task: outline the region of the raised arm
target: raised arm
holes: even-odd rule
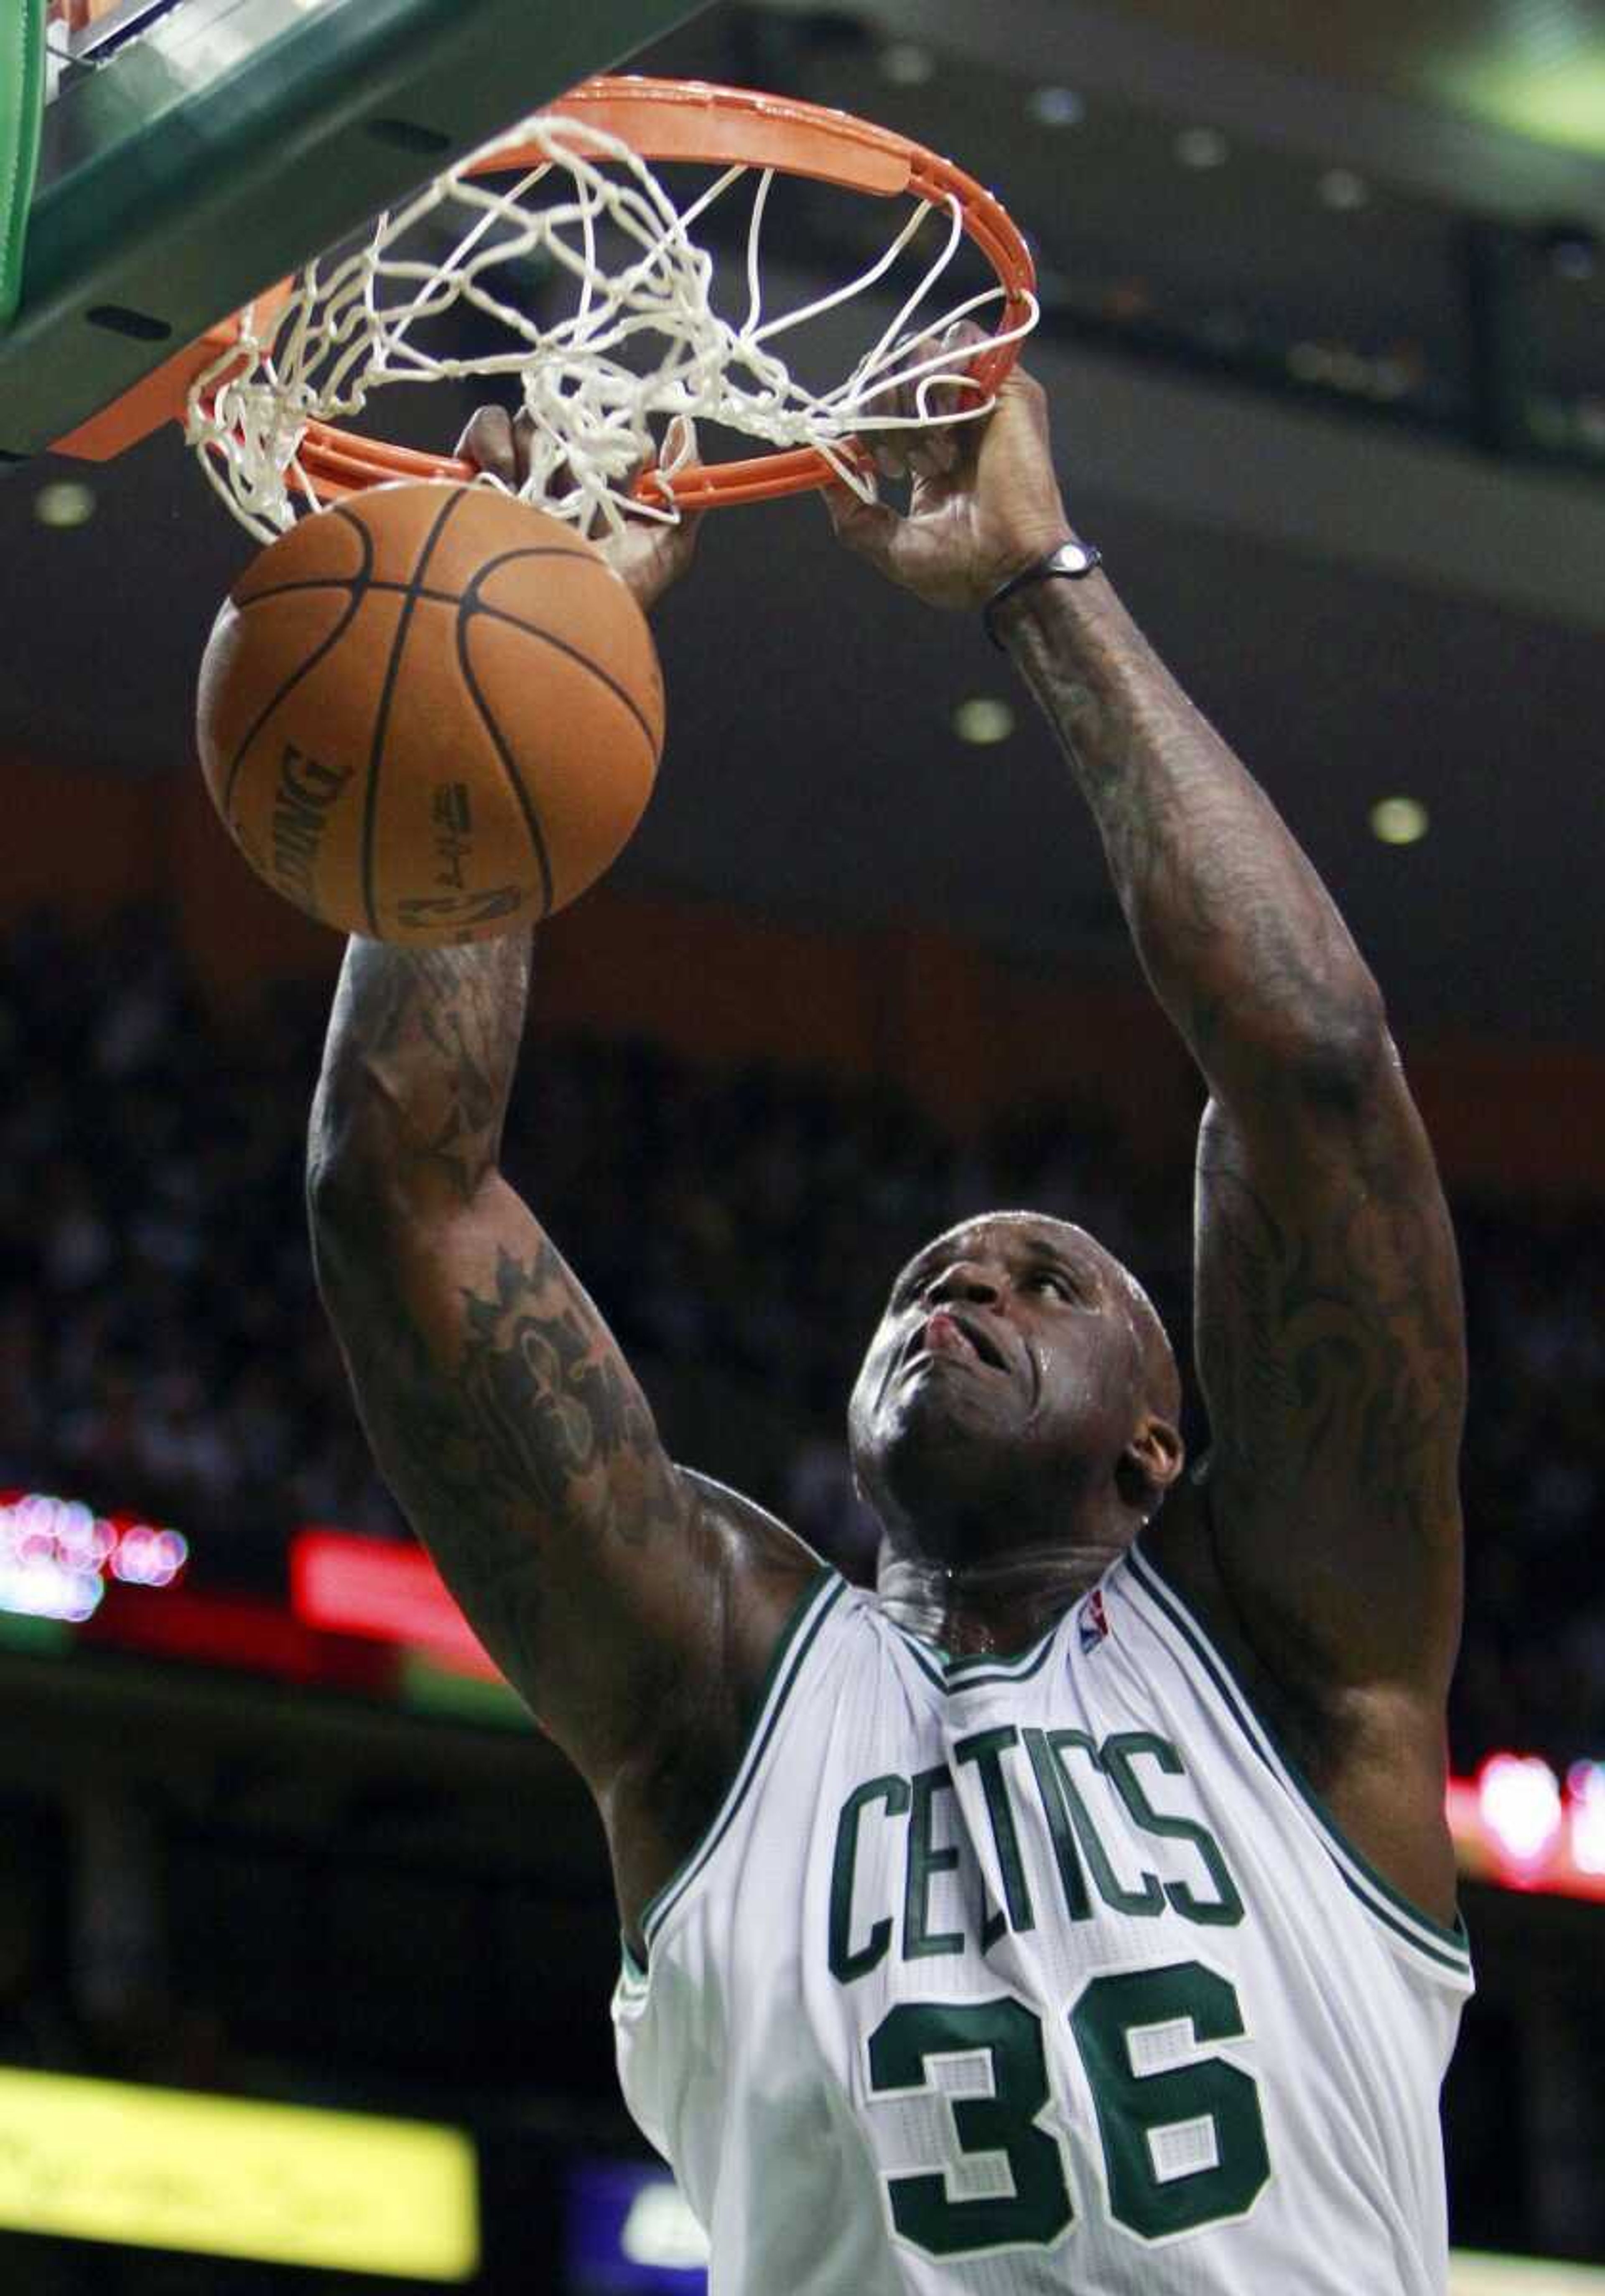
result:
[[[476,947],[414,953],[355,939],[348,945],[309,1130],[308,1199],[317,1279],[349,1368],[359,1411],[382,1472],[491,1655],[590,1783],[607,1819],[626,1923],[677,1862],[737,1754],[748,1705],[783,1621],[816,1565],[802,1546],[751,1505],[669,1464],[646,1399],[596,1308],[499,1167],[503,1126],[523,1032],[531,950],[527,934]]]
[[[1465,1386],[1456,1252],[1432,1157],[1388,1035],[1379,991],[1321,882],[1265,795],[1160,664],[1101,573],[1027,582],[996,611],[994,626],[1049,718],[1101,833],[1113,880],[1145,972],[1210,1087],[1198,1167],[1197,1343],[1214,1439],[1203,1538],[1170,1535],[1167,1553],[1327,1745],[1387,1746],[1413,1775],[1417,1816],[1441,1807],[1443,1702],[1459,1633],[1461,1538],[1455,1475]],[[932,602],[977,607],[1072,532],[1052,476],[1042,392],[1023,375],[1010,383],[973,463],[944,449],[919,468],[910,517],[836,504],[842,537]],[[1421,1893],[1441,1898],[1441,1842],[1429,1880]]]

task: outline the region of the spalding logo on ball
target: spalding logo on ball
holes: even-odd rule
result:
[[[265,882],[317,920],[348,931],[418,947],[482,939],[540,919],[575,898],[606,870],[635,829],[651,795],[662,748],[665,702],[656,649],[635,599],[596,549],[563,523],[494,489],[433,482],[385,486],[307,518],[263,552],[235,585],[215,624],[201,667],[197,718],[201,754],[210,796],[237,846]]]

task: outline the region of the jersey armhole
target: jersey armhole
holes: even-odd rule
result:
[[[1167,1640],[1178,1641],[1202,1673],[1255,1754],[1274,1779],[1313,1817],[1325,1849],[1345,1885],[1396,1943],[1404,1943],[1429,1967],[1438,1981],[1469,1992],[1472,1983],[1470,1941],[1462,1914],[1448,1926],[1413,1904],[1382,1876],[1346,1834],[1332,1812],[1281,1744],[1227,1660],[1151,1557],[1134,1546],[1122,1559],[1129,1594],[1136,1592],[1151,1622]]]
[[[809,1581],[779,1635],[744,1740],[735,1773],[725,1796],[697,1843],[642,1911],[639,1927],[646,1956],[637,1956],[621,1931],[621,1986],[626,1992],[639,1994],[647,1986],[652,1947],[667,1919],[706,1866],[731,1826],[758,1774],[783,1710],[826,1619],[847,1591],[847,1582],[833,1570],[823,1569]]]

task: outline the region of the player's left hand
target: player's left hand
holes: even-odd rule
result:
[[[830,488],[824,499],[839,540],[892,579],[935,606],[959,610],[981,608],[1003,583],[1067,539],[1073,533],[1052,464],[1045,392],[1036,380],[1017,366],[1004,381],[990,414],[979,421],[867,434],[881,477],[913,480],[906,514],[881,502],[862,503],[844,485]],[[962,322],[913,348],[913,360],[942,354],[962,376],[965,357],[988,339],[972,322]],[[928,396],[929,411],[938,415],[962,406],[968,384],[938,380]],[[891,401],[891,411],[902,416],[914,413],[918,386],[904,385]]]
[[[683,512],[676,524],[643,517],[619,534],[594,537],[600,551],[630,589],[643,612],[648,612],[690,567],[703,513]],[[504,407],[486,405],[476,411],[457,446],[456,455],[517,492],[528,477],[530,426],[527,416],[512,417]],[[677,416],[665,435],[662,464],[667,471],[696,459],[694,427]]]

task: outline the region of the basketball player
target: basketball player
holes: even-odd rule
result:
[[[835,501],[841,541],[936,607],[981,612],[1048,717],[1097,825],[1140,959],[1209,1087],[1197,1165],[1197,1349],[1213,1444],[1185,1485],[1172,1349],[1140,1284],[1081,1228],[1024,1211],[994,1212],[932,1241],[897,1277],[850,1403],[854,1464],[885,1531],[877,1591],[849,1588],[766,1513],[666,1456],[649,1406],[595,1308],[499,1168],[498,1144],[524,1020],[526,942],[419,955],[350,943],[311,1127],[310,1199],[317,1270],[379,1461],[488,1649],[593,1789],[611,1853],[626,1954],[613,2008],[625,2094],[710,2233],[714,2296],[1434,2296],[1447,2270],[1438,2090],[1470,1979],[1445,1814],[1445,1697],[1457,1637],[1462,1334],[1455,1250],[1433,1162],[1368,972],[1329,897],[1269,802],[1149,650],[1060,499],[1042,390],[1017,373],[986,426],[914,439],[909,510]],[[653,534],[626,569],[646,604],[684,566],[692,538]],[[506,421],[480,416],[471,441],[483,463],[511,466]]]

